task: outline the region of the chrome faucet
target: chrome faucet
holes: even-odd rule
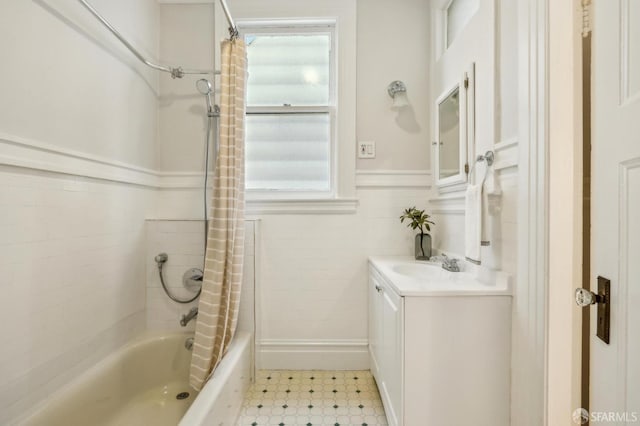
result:
[[[453,272],[460,272],[460,268],[458,263],[458,259],[452,258],[447,257],[444,253],[443,255],[443,259],[442,268],[448,271]]]
[[[180,321],[180,326],[184,327],[193,319],[198,315],[198,308],[193,306],[187,314],[183,314]]]

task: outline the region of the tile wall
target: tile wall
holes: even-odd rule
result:
[[[368,280],[367,263],[368,256],[413,256],[414,232],[398,220],[405,208],[413,206],[425,208],[427,201],[427,188],[367,188],[358,188],[357,195],[359,206],[354,214],[261,215],[261,241],[259,255],[260,281],[259,346],[259,368],[335,368],[367,369],[369,365],[366,344],[368,336],[367,284]]]
[[[42,396],[46,395],[71,376],[125,342],[129,337],[144,328],[145,288],[145,264],[143,256],[145,249],[144,221],[152,192],[144,187],[4,166],[0,167],[0,295],[0,424]]]
[[[192,306],[197,306],[197,300],[188,304],[180,304],[169,299],[162,288],[154,257],[161,252],[168,253],[169,259],[163,268],[166,285],[175,297],[187,299],[194,297],[182,284],[182,277],[185,271],[192,268],[202,269],[204,249],[204,222],[200,220],[147,220],[146,225],[146,242],[145,253],[146,275],[146,322],[149,329],[169,330],[182,328],[179,323],[181,316],[189,311]],[[250,331],[254,331],[254,294],[255,264],[254,241],[258,227],[254,221],[246,221],[244,277],[240,308],[239,329]],[[191,321],[186,329],[195,330],[195,321]]]
[[[249,217],[257,225],[255,262],[256,288],[257,362],[261,368],[339,368],[368,369],[367,347],[367,260],[369,256],[401,255],[412,256],[414,232],[398,221],[402,211],[408,207],[427,208],[428,183],[385,183],[361,184],[357,190],[358,205],[354,213],[261,214],[251,207]],[[180,315],[188,309],[169,302],[159,286],[153,256],[163,250],[183,264],[168,272],[169,285],[177,285],[184,270],[197,265],[202,252],[200,225],[183,223],[180,219],[194,214],[201,204],[201,191],[196,189],[167,189],[161,191],[156,204],[156,215],[177,220],[148,221],[148,246],[147,251],[148,323],[150,327],[176,327]],[[252,308],[253,304],[242,302],[242,306]],[[187,256],[181,245],[192,251]],[[186,235],[175,234],[180,228]]]

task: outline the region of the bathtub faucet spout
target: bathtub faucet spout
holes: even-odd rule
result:
[[[180,321],[180,326],[184,327],[193,319],[198,315],[198,308],[193,306],[187,314],[183,314]]]

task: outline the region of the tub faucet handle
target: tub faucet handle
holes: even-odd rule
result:
[[[198,308],[193,306],[187,314],[183,314],[180,321],[180,326],[184,327],[193,319],[198,315]]]

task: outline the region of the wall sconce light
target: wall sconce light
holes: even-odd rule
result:
[[[399,109],[408,106],[409,104],[406,93],[407,90],[405,84],[401,81],[397,80],[390,83],[387,90],[389,95],[393,99],[392,108],[395,109]]]

